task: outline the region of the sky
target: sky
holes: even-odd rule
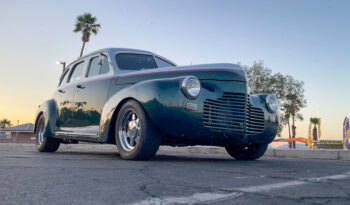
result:
[[[37,106],[51,97],[57,86],[62,67],[54,63],[60,60],[69,63],[78,57],[82,45],[81,34],[73,33],[76,17],[86,12],[91,12],[102,26],[97,36],[92,36],[90,42],[86,44],[85,53],[107,47],[122,47],[149,50],[168,58],[180,65],[215,63],[240,63],[250,66],[254,61],[261,60],[275,73],[279,72],[285,75],[290,75],[305,82],[305,95],[308,102],[307,107],[302,110],[305,120],[297,123],[297,137],[307,137],[310,117],[321,117],[322,139],[342,139],[342,124],[345,116],[350,116],[350,92],[348,88],[350,73],[349,65],[350,55],[350,1],[312,0],[307,1],[291,0],[282,1],[278,0],[229,0],[225,1],[191,0],[103,1],[76,0],[72,1],[64,0],[56,1],[32,0],[0,0],[0,119],[7,118],[15,125],[34,121]],[[287,137],[286,128],[282,136]]]

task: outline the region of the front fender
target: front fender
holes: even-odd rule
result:
[[[277,134],[279,125],[279,111],[278,111],[274,113],[269,112],[266,107],[266,94],[262,94],[258,95],[254,95],[250,96],[250,104],[255,107],[261,108],[263,110],[264,114],[264,131],[261,133],[257,135],[249,136],[249,141],[252,143],[256,144],[267,143],[271,143],[275,138]]]
[[[54,99],[50,99],[39,105],[36,113],[35,120],[34,133],[36,133],[37,125],[39,118],[42,115],[44,115],[45,119],[45,137],[51,137],[54,135],[54,131],[56,128],[56,123],[58,116],[58,112],[57,105]]]
[[[113,123],[117,113],[123,103],[129,99],[133,99],[139,102],[146,112],[151,119],[152,120],[157,119],[157,115],[167,108],[167,109],[172,108],[177,109],[181,107],[182,103],[181,99],[184,99],[179,97],[179,95],[182,95],[181,90],[181,83],[184,77],[174,77],[176,78],[157,79],[144,81],[130,86],[118,92],[109,98],[102,110],[100,125],[100,142],[105,142],[110,141],[109,136],[111,136],[113,127],[111,123]],[[156,122],[154,126],[157,126]]]

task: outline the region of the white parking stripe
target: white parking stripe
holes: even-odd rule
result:
[[[350,172],[345,172],[347,173],[314,178],[305,178],[303,179],[290,181],[271,184],[254,186],[245,187],[241,188],[237,188],[227,189],[233,191],[228,193],[217,193],[213,192],[203,193],[196,193],[190,196],[180,197],[168,197],[162,198],[154,197],[138,202],[131,204],[134,205],[158,205],[181,204],[188,204],[207,203],[211,203],[228,199],[232,198],[236,198],[240,196],[245,192],[253,193],[266,192],[276,189],[280,189],[293,186],[298,186],[309,183],[330,180],[334,180],[341,179],[350,178]]]
[[[233,189],[235,190],[245,192],[265,192],[269,191],[273,189],[278,189],[293,186],[297,186],[308,183],[304,181],[287,181],[289,182],[284,182],[272,184],[263,185],[257,186],[252,186],[243,188]]]
[[[231,193],[223,193],[225,194],[219,193],[196,193],[190,196],[186,197],[171,197],[163,198],[163,199],[155,197],[146,199],[147,200],[142,201],[132,204],[133,205],[159,205],[184,204],[189,204],[208,203],[212,203],[231,198],[235,198],[240,196],[243,193],[233,192]]]
[[[335,175],[332,175],[323,177],[315,178],[310,178],[304,180],[311,181],[322,181],[334,179],[342,179],[349,178],[350,176],[350,172],[347,172],[347,173]]]

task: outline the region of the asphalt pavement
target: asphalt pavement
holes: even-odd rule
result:
[[[0,204],[100,204],[255,204],[350,204],[350,161],[332,160],[271,158],[265,157],[255,161],[239,161],[231,159],[228,155],[216,154],[218,155],[174,152],[160,150],[152,161],[127,161],[121,159],[115,146],[82,144],[76,145],[64,145],[55,153],[38,153],[33,144],[0,144]]]

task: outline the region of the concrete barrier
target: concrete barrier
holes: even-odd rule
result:
[[[350,150],[343,150],[339,151],[339,159],[342,160],[350,160]]]

